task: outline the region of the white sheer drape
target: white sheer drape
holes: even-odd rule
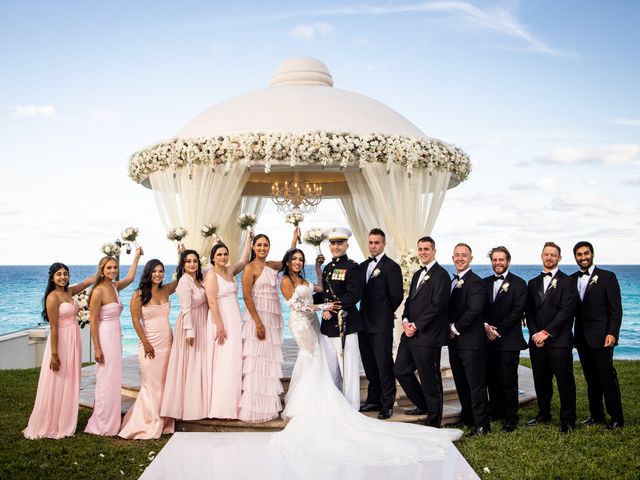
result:
[[[237,219],[239,215],[243,213],[254,214],[258,219],[263,211],[266,199],[263,197],[246,197],[242,196],[233,213],[229,218],[227,225],[219,231],[219,235],[222,241],[229,246],[231,261],[237,261],[240,257],[244,249],[244,243],[246,239],[247,231],[241,230],[237,224]]]
[[[366,240],[368,230],[374,227],[382,228],[386,234],[387,245],[385,250],[388,256],[397,260],[401,253],[409,249],[415,249],[418,238],[431,233],[444,199],[448,187],[451,173],[442,171],[429,172],[423,169],[415,169],[410,178],[405,168],[394,163],[387,174],[387,165],[382,163],[369,163],[359,172],[345,172],[345,177],[351,193],[353,204],[343,197],[340,197],[348,220],[358,236],[364,236],[364,240],[357,239],[363,253],[367,253]],[[362,226],[355,222],[352,217],[360,219]]]
[[[196,250],[202,255],[207,255],[212,243],[211,238],[204,238],[201,234],[201,229],[204,224],[215,223],[219,225],[221,235],[227,235],[231,224],[235,225],[242,192],[249,176],[248,169],[237,162],[226,175],[222,167],[213,170],[205,166],[195,166],[190,175],[186,167],[175,172],[169,170],[156,172],[149,176],[150,182],[161,218],[166,229],[179,226],[185,227],[189,232],[184,241],[185,245]]]

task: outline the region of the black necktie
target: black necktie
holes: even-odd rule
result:
[[[588,276],[590,275],[589,271],[580,271],[578,274],[579,277],[581,277],[585,275]]]
[[[494,281],[503,280],[504,280],[504,276],[502,275],[497,275],[496,277],[495,275]]]
[[[541,272],[540,276],[541,275],[543,277],[547,276],[552,277],[552,272]]]

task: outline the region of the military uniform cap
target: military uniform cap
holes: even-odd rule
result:
[[[326,230],[325,233],[327,237],[328,241],[344,240],[348,240],[348,238],[352,236],[351,230],[345,227],[334,227]]]

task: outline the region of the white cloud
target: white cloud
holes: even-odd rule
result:
[[[56,109],[51,105],[24,105],[22,106],[17,106],[12,108],[12,117],[38,117],[43,118],[54,117]]]
[[[636,176],[636,177],[627,178],[622,181],[624,184],[632,186],[640,186],[640,176]]]
[[[313,24],[300,24],[292,28],[289,32],[290,36],[301,39],[307,40],[311,40],[317,37],[322,36],[326,36],[332,33],[334,29],[332,25],[328,23],[323,23],[317,22]]]
[[[541,155],[533,160],[537,163],[551,165],[562,165],[566,166],[579,165],[622,165],[635,164],[640,162],[640,144],[612,144],[593,148],[563,148]]]
[[[509,188],[509,190],[516,191],[548,191],[556,189],[558,185],[558,181],[554,178],[550,177],[543,177],[531,182],[524,182],[512,184]]]
[[[628,126],[640,128],[640,119],[617,118],[616,118],[608,120],[607,119],[607,123],[613,124],[613,125]]]
[[[120,115],[117,111],[110,109],[95,109],[86,113],[85,117],[92,123],[119,123],[120,119]]]

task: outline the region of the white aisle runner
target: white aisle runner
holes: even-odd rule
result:
[[[444,458],[417,464],[391,466],[387,465],[336,465],[307,462],[303,459],[295,460],[278,455],[271,451],[268,444],[272,433],[252,432],[208,432],[204,433],[188,432],[174,434],[140,478],[144,480],[192,480],[209,479],[224,480],[228,479],[237,480],[287,479],[322,480],[337,479],[344,480],[437,479],[458,480],[479,478],[452,443]]]

